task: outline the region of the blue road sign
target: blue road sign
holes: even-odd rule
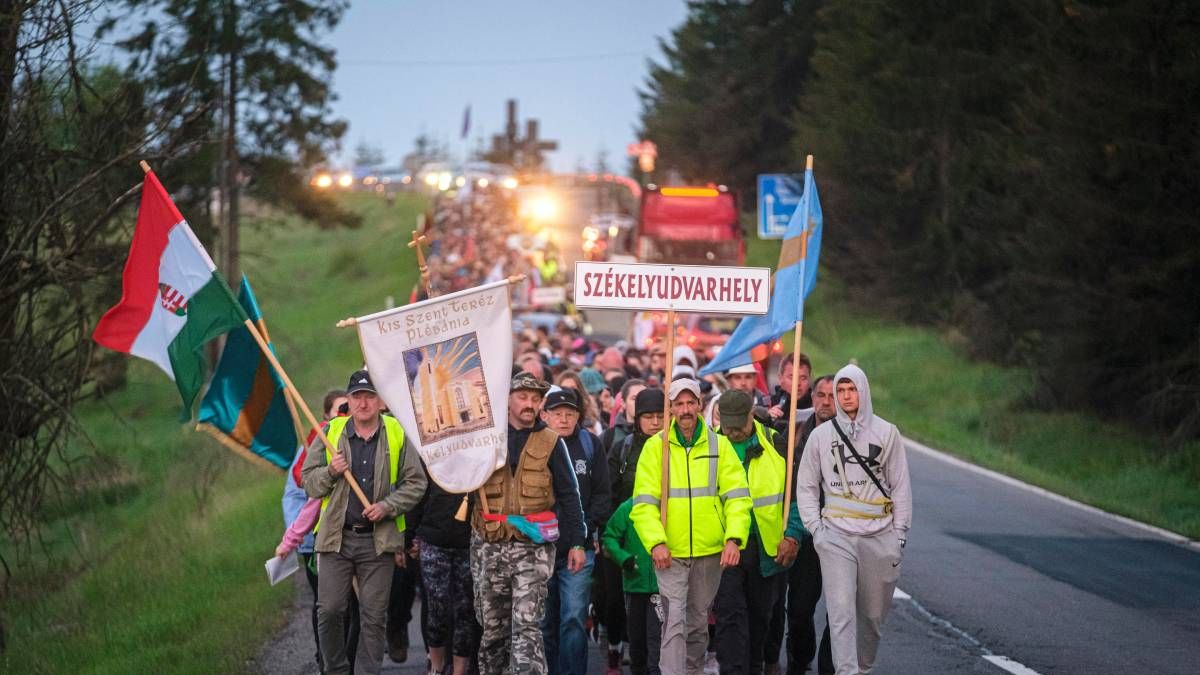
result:
[[[758,223],[758,235],[760,239],[783,239],[792,214],[802,199],[804,182],[802,174],[761,174],[757,176],[758,199],[757,203]]]

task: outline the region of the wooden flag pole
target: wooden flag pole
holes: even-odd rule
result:
[[[291,391],[285,387],[283,392],[285,402],[289,411],[297,437],[297,443],[303,444],[305,435],[304,432],[304,426],[299,416],[295,402],[293,401]],[[271,341],[264,318],[260,317],[257,324],[265,341],[269,344]]]
[[[783,509],[783,522],[786,529],[793,487],[793,469],[795,458],[797,396],[799,358],[802,347],[803,319],[795,323],[795,341],[792,357],[792,380],[790,389],[789,412],[789,426]],[[806,221],[801,236],[801,266],[800,288],[801,296],[799,302],[803,302],[803,288],[805,274],[803,266],[807,256],[807,244],[810,234],[809,225]],[[811,171],[813,167],[813,155],[808,155],[806,159],[806,171]]]
[[[334,447],[325,434],[321,432],[321,427],[289,377],[280,364],[267,343],[257,329],[253,322],[247,318],[243,323],[254,338],[262,352],[283,381],[287,389],[298,404],[312,428],[331,454],[338,454],[338,449]],[[371,506],[371,502],[354,479],[350,471],[346,471],[342,475],[365,508]]]
[[[669,490],[669,470],[670,432],[672,421],[672,402],[669,398],[669,391],[672,379],[673,369],[673,359],[675,331],[675,309],[670,309],[667,316],[667,335],[665,369],[663,387],[665,404],[664,427],[662,431],[662,458],[660,508],[660,520],[665,529],[667,521]]]

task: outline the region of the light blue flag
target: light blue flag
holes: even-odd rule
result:
[[[702,376],[752,362],[751,350],[758,345],[775,340],[794,327],[797,322],[803,320],[804,301],[815,286],[823,226],[823,216],[812,170],[808,169],[805,173],[803,196],[790,221],[784,238],[778,266],[773,282],[771,302],[768,314],[761,316],[749,316],[743,319],[715,358],[700,371]]]

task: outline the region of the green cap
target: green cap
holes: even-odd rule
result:
[[[721,394],[717,404],[719,409],[721,426],[725,428],[741,428],[746,425],[753,406],[753,400],[750,395],[740,390],[730,389]]]

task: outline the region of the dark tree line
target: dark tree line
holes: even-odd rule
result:
[[[331,201],[306,190],[305,169],[336,144],[346,125],[330,116],[329,74],[335,66],[333,53],[315,38],[336,24],[347,3],[130,0],[119,17],[109,17],[115,4],[91,0],[0,0],[0,542],[29,543],[38,531],[42,508],[75,489],[70,465],[80,457],[65,454],[75,401],[123,385],[125,358],[93,348],[90,335],[101,313],[120,296],[120,275],[132,232],[142,175],[137,160],[149,159],[198,233],[212,246],[216,233],[213,204],[224,153],[239,157],[238,183],[259,202],[302,213],[329,225],[355,223]],[[224,98],[231,92],[240,104],[233,135],[221,133],[230,118]],[[0,574],[21,549],[0,544]],[[229,87],[230,64],[236,64],[241,84]],[[120,46],[122,59],[102,44]],[[106,43],[96,42],[95,26]]]
[[[753,174],[801,168],[804,154],[814,154],[829,226],[823,260],[846,281],[855,299],[903,319],[952,326],[964,333],[975,356],[1033,367],[1039,378],[1038,403],[1067,408],[1085,407],[1169,433],[1178,441],[1200,437],[1200,98],[1200,4],[1165,0],[1016,1],[830,0],[819,2],[696,2],[666,49],[665,65],[652,67],[643,96],[645,133],[660,146],[660,167],[676,167],[686,177],[729,182],[747,190]],[[718,119],[695,125],[705,138],[691,145],[676,142],[688,116],[699,109]],[[774,39],[758,40],[780,17],[790,17],[794,51],[786,52]],[[727,92],[754,92],[757,114],[731,112]],[[783,141],[771,121],[777,105],[787,106]],[[779,86],[782,70],[796,74]]]

